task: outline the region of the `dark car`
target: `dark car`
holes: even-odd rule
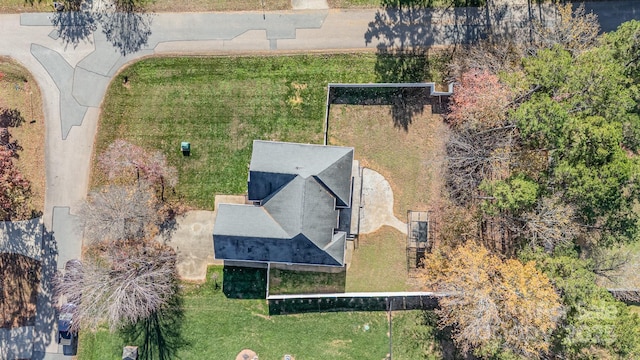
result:
[[[58,343],[62,345],[72,345],[74,341],[78,334],[73,330],[73,319],[76,309],[77,308],[75,304],[67,303],[61,307],[58,319]]]

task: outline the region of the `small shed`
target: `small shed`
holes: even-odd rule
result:
[[[433,241],[435,237],[435,222],[430,215],[429,211],[410,211],[408,213],[407,227],[408,225],[406,252],[407,250],[407,268],[410,270],[420,267],[426,253],[431,251]]]

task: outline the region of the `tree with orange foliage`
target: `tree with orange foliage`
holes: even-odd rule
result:
[[[506,111],[512,97],[512,93],[507,86],[501,83],[498,77],[486,70],[472,69],[463,73],[457,84],[454,87],[454,91],[450,99],[449,112],[446,119],[455,127],[471,128],[480,130],[489,129],[502,126],[506,118]]]
[[[424,260],[424,268],[421,277],[427,289],[452,294],[440,300],[440,307],[437,311],[440,328],[451,328],[454,342],[464,352],[473,351],[475,355],[489,358],[500,355],[508,355],[530,359],[538,359],[549,350],[550,338],[562,314],[560,299],[550,281],[544,274],[537,270],[533,261],[524,264],[517,260],[511,259],[504,261],[489,252],[486,248],[470,242],[447,253],[429,254]]]

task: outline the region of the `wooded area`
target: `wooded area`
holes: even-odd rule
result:
[[[550,26],[538,24],[531,29],[529,41],[515,38],[490,37],[481,44],[454,53],[449,69],[451,80],[456,82],[446,118],[451,130],[447,145],[446,195],[450,203],[441,216],[454,222],[445,226],[441,247],[425,258],[423,275],[426,288],[450,291],[457,295],[443,301],[438,311],[440,328],[447,331],[462,354],[473,354],[482,358],[567,358],[571,359],[612,358],[635,358],[640,356],[640,345],[636,337],[640,329],[640,319],[605,289],[596,285],[596,276],[611,277],[625,261],[625,256],[608,251],[622,244],[638,242],[640,233],[639,195],[640,112],[638,87],[640,80],[640,21],[624,23],[616,32],[600,35],[597,17],[569,4],[558,6],[560,20]],[[455,221],[468,223],[464,226],[455,225]]]

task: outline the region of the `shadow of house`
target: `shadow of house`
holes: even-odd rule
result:
[[[219,204],[213,232],[215,257],[236,264],[245,263],[248,267],[270,263],[295,264],[302,266],[314,266],[345,267],[346,240],[352,237],[350,223],[352,185],[353,149],[344,147],[276,142],[255,140],[249,172],[248,199],[252,204]]]
[[[260,264],[249,264],[253,267],[243,266],[233,266],[228,261],[223,268],[223,280],[222,289],[224,294],[227,298],[244,299],[264,299],[267,295],[267,284],[268,270],[266,265]],[[237,265],[248,265],[241,262]]]

